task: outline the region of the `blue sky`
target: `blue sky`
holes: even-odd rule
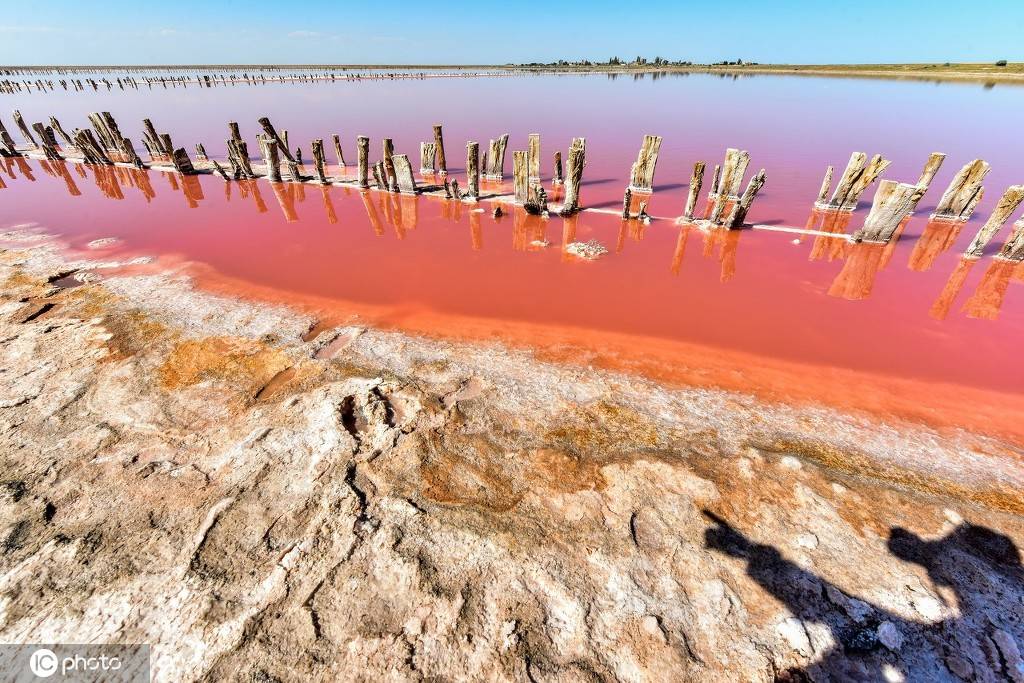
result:
[[[722,2],[585,2],[574,0],[507,3],[441,2],[436,1],[355,3],[308,0],[299,2],[174,0],[161,3],[115,0],[100,3],[44,0],[22,3],[4,0],[0,18],[0,64],[57,63],[496,63],[585,58],[602,61],[613,55],[631,59],[638,54],[702,62],[738,59],[781,63],[839,63],[929,61],[1024,61],[1024,0],[929,1],[737,0]]]

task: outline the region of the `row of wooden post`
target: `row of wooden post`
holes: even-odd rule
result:
[[[68,133],[55,117],[29,126],[17,110],[13,119],[24,139],[47,159],[60,160],[69,148],[75,148],[87,164],[128,163],[143,169],[145,165],[108,111],[88,114],[91,126]],[[881,180],[862,228],[852,234],[855,241],[890,242],[902,223],[913,213],[944,162],[945,154],[932,153],[915,184]],[[425,175],[440,173],[446,198],[480,200],[480,180],[502,180],[509,134],[490,140],[481,164],[479,143],[467,143],[466,189],[464,194],[456,181],[449,183],[442,127],[434,125],[433,140],[420,143],[420,172]],[[755,174],[740,193],[751,157],[747,151],[729,148],[722,164],[715,166],[708,198],[711,203],[706,223],[731,228],[741,227],[753,202],[767,180],[764,169]],[[833,191],[834,167],[827,168],[815,206],[822,211],[853,212],[864,193],[892,163],[878,154],[870,159],[862,152],[854,152]],[[266,116],[257,120],[263,132],[257,138],[267,179],[281,181],[281,160],[288,167],[288,180],[329,183],[323,139],[315,139],[311,146],[314,176],[307,176],[299,150],[290,151],[287,131],[278,131]],[[392,139],[382,139],[382,160],[369,167],[369,137],[357,137],[357,182],[360,188],[369,188],[371,176],[379,189],[410,194],[419,192],[409,156],[395,153]],[[991,169],[989,164],[977,158],[959,170],[935,208],[933,220],[968,221],[984,194],[983,181]],[[547,213],[547,194],[540,183],[541,135],[530,133],[526,150],[513,151],[513,200],[531,213]],[[561,152],[554,153],[553,185],[566,184],[562,213],[567,215],[580,210],[579,194],[587,147],[583,138],[572,139],[563,178]],[[623,205],[623,217],[632,218],[632,198],[637,193],[651,193],[662,137],[646,135],[632,169]],[[202,144],[196,144],[197,159],[209,163],[224,180],[258,178],[236,122],[229,122],[228,170],[208,157]],[[197,173],[184,147],[175,147],[169,133],[158,133],[150,119],[143,119],[143,142],[151,160],[170,164],[181,174]],[[1010,186],[967,250],[969,256],[979,256],[1024,200],[1024,185]],[[707,166],[702,160],[694,166],[682,219],[693,222]],[[1024,259],[1024,228],[1020,223],[1000,254],[1007,258]],[[0,157],[21,155],[6,128],[0,121]],[[338,166],[346,167],[339,135],[332,136]],[[641,203],[639,217],[646,218],[646,203]]]

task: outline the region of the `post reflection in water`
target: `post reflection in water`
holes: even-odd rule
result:
[[[889,242],[883,244],[877,243],[851,243],[839,240],[843,250],[844,265],[833,281],[828,291],[830,296],[853,301],[866,299],[871,296],[877,274],[888,265],[894,253],[902,233],[910,219],[909,217],[898,226]]]
[[[678,277],[684,257],[686,244],[691,228],[687,226],[681,226],[678,233],[670,267],[670,272]]]
[[[853,214],[848,212],[822,211],[816,209],[812,212],[807,224],[807,229],[838,235],[847,234],[847,230]],[[842,239],[817,234],[813,239],[809,260],[813,261],[824,260],[830,262],[843,257],[847,242]]]
[[[706,232],[704,236],[702,256],[706,258],[712,257],[716,246],[719,250],[719,261],[721,266],[720,277],[720,282],[725,283],[732,279],[736,271],[736,258],[740,239],[743,232],[742,230],[712,229]]]
[[[917,241],[909,258],[908,265],[909,269],[916,272],[924,272],[930,269],[938,256],[951,248],[959,236],[964,223],[959,221],[949,221],[930,219]]]
[[[1005,296],[1011,281],[1020,282],[1024,276],[1024,264],[1000,259],[993,259],[978,284],[973,294],[964,304],[963,311],[970,318],[990,320],[996,320],[1003,305]]]
[[[940,294],[929,310],[929,315],[933,318],[940,321],[946,319],[953,303],[958,296],[970,272],[977,260],[975,259],[961,257]]]
[[[545,235],[547,221],[538,215],[532,215],[528,213],[521,207],[512,207],[507,209],[503,208],[503,211],[511,211],[513,216],[512,246],[515,251],[534,251],[540,248],[545,241]]]

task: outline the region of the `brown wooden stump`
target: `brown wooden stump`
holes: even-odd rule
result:
[[[696,206],[701,189],[706,166],[705,161],[699,161],[695,163],[689,186],[687,199],[683,215],[684,219],[689,220],[693,219]]]
[[[332,134],[332,137],[338,166],[345,169],[346,165],[343,153],[339,135],[337,134]]]
[[[397,187],[398,191],[404,194],[416,194],[416,185],[412,167],[407,155],[392,155],[392,162],[396,178]]]
[[[479,145],[476,141],[467,143],[467,175],[468,193],[471,199],[475,201],[479,199],[480,176],[479,159]]]
[[[992,168],[988,163],[980,159],[975,159],[960,169],[953,179],[940,200],[931,218],[965,221],[970,218],[984,193],[983,181]]]
[[[914,205],[914,197],[917,190],[917,186],[884,179],[875,194],[871,209],[865,221],[864,227],[853,235],[854,240],[860,241],[887,243],[900,225],[910,214]]]
[[[561,213],[564,216],[569,216],[579,211],[580,207],[580,200],[579,196],[583,171],[585,164],[585,154],[586,144],[584,138],[574,138],[571,144],[568,155],[565,199]]]
[[[279,154],[283,155],[286,160],[291,161],[295,161],[288,147],[286,139],[279,135],[270,121],[268,117],[260,117],[258,122],[266,134],[271,139],[276,142]]]
[[[735,203],[729,216],[726,222],[726,226],[730,228],[735,228],[742,227],[747,214],[756,196],[766,182],[766,174],[765,169],[761,169],[758,174],[752,177],[739,201]]]
[[[514,203],[521,205],[526,204],[529,198],[528,161],[528,156],[527,152],[521,151],[513,151],[513,175]]]
[[[358,173],[358,179],[359,187],[370,187],[370,138],[365,135],[360,135],[355,138],[355,143],[358,159],[359,168]]]
[[[988,220],[982,227],[965,252],[966,256],[976,258],[981,256],[986,245],[1005,224],[1013,213],[1024,201],[1024,185],[1016,185],[1008,187],[1000,199]]]
[[[648,192],[653,191],[653,184],[654,174],[662,140],[661,136],[645,135],[636,162],[632,165],[630,187],[633,191]]]
[[[528,137],[527,164],[527,170],[530,183],[540,182],[541,137],[539,133],[531,133]]]
[[[443,134],[441,124],[435,124],[433,127],[435,147],[436,147],[437,160],[439,172],[443,175],[447,175],[447,170],[445,153],[443,141]]]
[[[311,144],[311,148],[317,179],[321,184],[327,183],[326,168],[326,161],[322,139],[314,139]]]
[[[562,185],[564,181],[563,177],[562,156],[560,151],[556,151],[554,154],[554,167],[552,183],[554,185]]]
[[[503,178],[504,160],[509,134],[505,133],[497,140],[490,140],[489,147],[485,162],[483,175],[484,179],[494,181],[501,181]]]

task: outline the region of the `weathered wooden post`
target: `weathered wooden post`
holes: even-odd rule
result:
[[[1004,244],[999,254],[999,257],[1018,262],[1024,261],[1024,218],[1015,223],[1011,235]]]
[[[953,179],[940,200],[931,218],[941,220],[968,221],[984,194],[983,181],[990,171],[992,166],[980,159],[975,159],[960,169]]]
[[[927,192],[935,176],[941,167],[946,157],[945,153],[931,153],[923,169],[917,184],[918,190],[915,194],[913,201],[912,211],[915,210],[920,201]]]
[[[338,134],[332,134],[332,137],[337,160],[337,163],[340,168],[345,168],[346,164],[344,158],[340,141],[340,138]]]
[[[121,140],[121,150],[126,160],[138,169],[144,169],[145,167],[141,159],[135,151],[130,139],[122,137]]]
[[[976,258],[981,256],[986,245],[1005,224],[1013,213],[1024,200],[1024,185],[1017,185],[1007,188],[988,220],[979,231],[964,254],[969,257]]]
[[[527,161],[529,182],[534,183],[540,182],[540,169],[541,141],[539,133],[531,133],[528,137]]]
[[[514,203],[521,205],[526,204],[529,198],[528,163],[527,152],[519,151],[513,151],[513,173]]]
[[[33,128],[41,138],[41,147],[47,160],[61,160],[62,158],[48,137],[45,128],[41,122],[33,123]]]
[[[286,160],[291,161],[295,161],[288,147],[287,142],[283,137],[279,135],[270,121],[268,117],[261,117],[257,121],[269,138],[276,142],[279,154],[283,155]]]
[[[562,185],[564,181],[563,179],[562,156],[560,151],[556,151],[554,154],[554,169],[552,183],[554,185]]]
[[[853,235],[853,240],[886,243],[890,240],[903,220],[909,216],[914,206],[914,197],[918,186],[884,179],[879,185],[874,197],[871,209],[862,228]]]
[[[719,188],[721,180],[721,165],[715,164],[711,185],[709,192],[709,199],[716,197],[719,192]]]
[[[171,162],[176,170],[183,175],[191,175],[195,174],[194,168],[184,148],[179,148],[174,150],[171,156]]]
[[[358,171],[358,186],[361,188],[369,188],[369,165],[368,161],[369,153],[369,138],[366,136],[357,136],[357,143]]]
[[[433,175],[436,171],[436,143],[432,142],[421,142],[420,149],[421,167],[420,171],[421,175]]]
[[[73,147],[74,143],[70,135],[65,130],[57,119],[53,115],[49,119],[51,125],[64,142],[66,144]]]
[[[476,142],[468,142],[467,147],[467,176],[468,192],[470,197],[474,202],[479,199],[480,170],[479,165],[479,144]]]
[[[704,161],[699,161],[695,163],[689,186],[688,194],[683,216],[684,220],[691,220],[693,219],[696,206],[703,181],[706,165]]]
[[[326,161],[322,139],[314,139],[311,144],[311,149],[314,161],[315,170],[318,182],[325,184],[327,183],[326,170]]]
[[[23,136],[30,145],[34,147],[38,147],[38,144],[32,135],[21,114],[17,109],[13,113],[13,117],[15,121],[16,125]]]
[[[645,135],[636,162],[632,165],[630,186],[631,190],[646,193],[653,191],[653,184],[654,174],[662,140],[661,136]]]
[[[279,145],[277,139],[269,136],[264,136],[261,140],[261,145],[264,159],[267,171],[267,178],[273,182],[281,182],[280,165],[280,159],[278,149]]]
[[[435,124],[433,127],[435,145],[439,172],[443,175],[447,175],[446,159],[443,141],[442,124]]]
[[[817,208],[850,212],[856,209],[861,195],[880,175],[889,166],[891,162],[880,155],[876,155],[867,163],[867,155],[861,152],[855,152],[851,156],[843,175],[840,179],[832,196],[828,203]]]
[[[382,142],[382,158],[385,173],[384,178],[385,183],[388,189],[392,191],[397,191],[397,180],[393,161],[394,149],[393,140],[390,138],[384,138]]]
[[[0,122],[0,155],[7,157],[18,156],[15,143],[1,120]]]
[[[565,216],[569,216],[579,211],[580,207],[579,195],[585,161],[585,138],[574,138],[569,149],[567,164],[566,191],[561,214]]]
[[[416,194],[416,188],[415,179],[410,162],[407,155],[392,155],[392,161],[395,174],[398,191],[404,194]]]
[[[505,133],[496,140],[490,140],[489,148],[485,165],[484,175],[484,179],[494,181],[501,181],[503,178],[504,160],[509,134]]]
[[[632,193],[631,186],[627,186],[624,193],[623,203],[621,217],[627,220],[631,218],[631,209]]]
[[[827,169],[820,188],[819,194],[815,203],[816,206],[823,206],[827,203],[828,195],[830,190],[834,172],[834,167],[830,164]]]
[[[757,194],[764,185],[766,181],[766,174],[765,169],[761,169],[756,175],[751,178],[742,196],[735,204],[726,222],[726,226],[730,228],[735,228],[742,227],[747,214]]]

